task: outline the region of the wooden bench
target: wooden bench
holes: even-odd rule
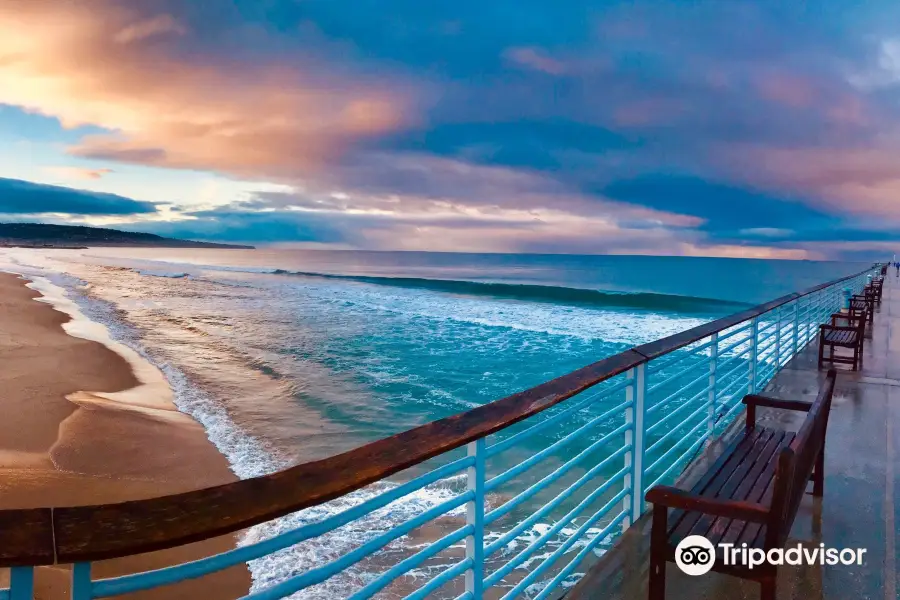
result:
[[[846,313],[836,313],[832,315],[830,324],[820,324],[818,356],[818,366],[820,370],[826,360],[834,364],[851,364],[854,371],[858,370],[861,364],[864,346],[866,324],[868,317],[868,307],[860,310],[851,304],[851,309]],[[844,356],[836,353],[836,348],[847,348],[852,350],[852,356]],[[827,346],[830,350],[828,356],[824,354]],[[845,321],[848,325],[837,325],[841,321]]]
[[[653,504],[650,558],[649,600],[664,600],[666,561],[673,561],[678,543],[689,535],[704,535],[716,548],[715,571],[761,582],[761,600],[775,600],[777,566],[766,563],[751,569],[744,565],[725,564],[723,550],[718,543],[730,543],[741,549],[742,544],[765,551],[784,547],[809,480],[813,481],[813,495],[821,497],[824,491],[824,445],[836,375],[832,368],[828,373],[815,401],[811,403],[749,395],[742,399],[746,407],[746,428],[688,491],[669,486],[656,486],[647,492],[645,499]],[[797,434],[755,425],[757,406],[808,412]]]
[[[866,288],[862,294],[857,294],[852,296],[851,300],[861,301],[865,303],[869,322],[873,324],[875,307],[875,292],[869,288]]]
[[[872,280],[870,285],[875,292],[875,296],[877,304],[881,304],[883,292],[884,277],[877,277]]]

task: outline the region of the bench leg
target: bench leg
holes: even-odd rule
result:
[[[667,542],[667,508],[659,505],[654,505],[653,510],[649,572],[649,591],[648,596],[649,600],[665,600],[666,559],[665,555]]]
[[[761,581],[761,589],[760,600],[776,600],[776,576],[773,574],[772,578]]]
[[[813,495],[816,497],[822,497],[824,493],[824,444],[820,451],[817,459],[813,476]]]
[[[824,345],[825,347],[824,335],[820,329],[819,341],[818,362],[818,367],[817,365],[818,370],[821,370],[823,364],[824,354]]]

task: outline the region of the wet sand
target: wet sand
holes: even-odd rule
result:
[[[201,425],[175,408],[160,372],[121,346],[117,352],[98,342],[104,330],[34,299],[41,296],[15,275],[0,273],[0,411],[0,509],[97,504],[167,495],[236,480],[225,459],[208,440]],[[94,577],[107,577],[191,560],[233,548],[236,539],[228,536],[175,549],[94,564]],[[241,566],[202,579],[121,598],[200,598],[212,600],[240,597],[247,593],[251,579],[245,566]],[[70,569],[68,565],[39,568],[36,574],[36,598],[43,600],[66,598]],[[8,573],[0,569],[0,586],[8,582]]]

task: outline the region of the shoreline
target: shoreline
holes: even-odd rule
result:
[[[7,368],[0,375],[6,394],[0,399],[5,417],[0,426],[0,509],[110,503],[172,494],[237,480],[224,455],[213,445],[202,425],[175,405],[173,392],[162,372],[132,349],[112,339],[104,325],[89,320],[63,290],[43,278],[0,272],[0,354]],[[234,549],[238,536],[232,535],[179,548],[93,564],[95,579],[154,569]],[[121,597],[136,598],[234,598],[248,593],[251,578],[245,564],[201,579]],[[63,599],[70,572],[68,564],[37,568],[35,575],[35,599]],[[7,584],[7,573],[0,573],[0,586]]]

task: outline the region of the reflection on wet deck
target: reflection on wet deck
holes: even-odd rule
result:
[[[893,600],[897,599],[897,509],[900,436],[900,281],[892,269],[885,280],[883,300],[866,343],[862,371],[855,373],[840,367],[825,448],[825,494],[821,502],[807,494],[794,523],[789,544],[867,549],[866,560],[861,566],[786,566],[779,568],[778,600],[832,600],[863,599]],[[566,596],[566,600],[646,599],[650,518],[647,514],[606,554]],[[683,574],[671,562],[667,570],[667,598],[674,600],[758,599],[759,584],[713,573],[693,578]],[[787,365],[766,388],[765,395],[812,401],[825,374],[817,370],[817,345],[813,343]],[[762,418],[795,431],[803,416],[796,413],[767,410]],[[699,462],[714,456],[718,445],[713,445]],[[684,484],[689,484],[692,474],[687,473]]]

